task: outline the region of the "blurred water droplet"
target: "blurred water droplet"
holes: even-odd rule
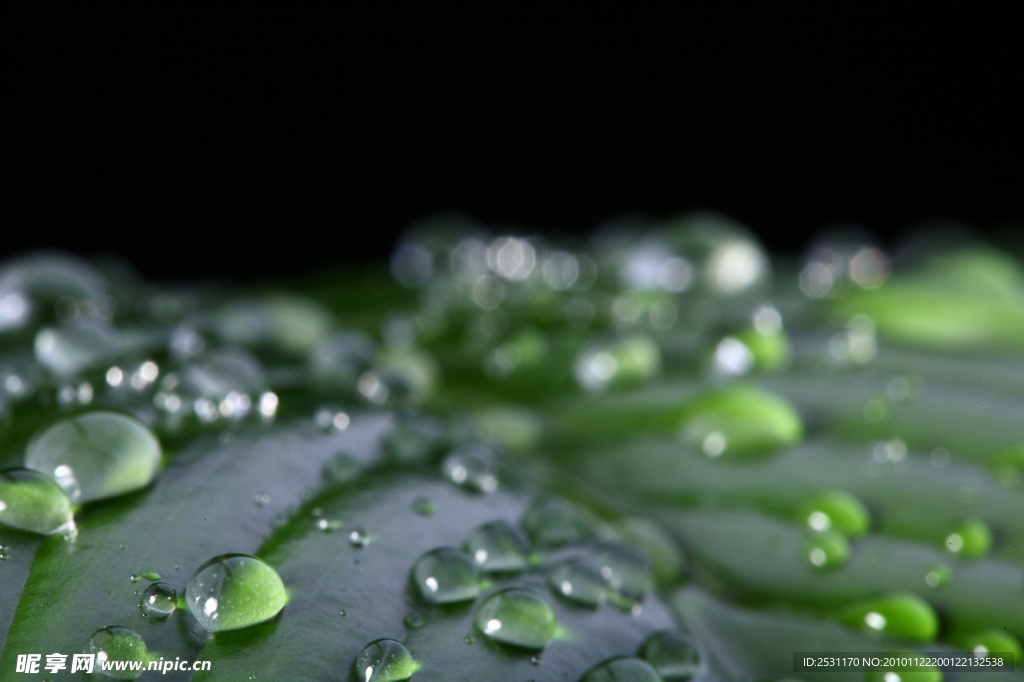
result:
[[[509,572],[525,570],[526,566],[527,538],[520,530],[503,521],[497,521],[483,525],[472,532],[465,542],[464,547],[468,555],[472,557],[475,564],[484,572]]]

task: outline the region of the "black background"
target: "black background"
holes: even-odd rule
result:
[[[864,223],[888,246],[910,225],[934,218],[958,218],[993,236],[999,226],[1024,219],[1019,43],[999,21],[971,37],[955,15],[940,30],[875,16],[853,28],[828,17],[812,30],[790,17],[733,17],[721,23],[662,16],[590,26],[585,21],[432,15],[411,18],[406,25],[335,19],[316,30],[282,37],[273,27],[251,34],[229,23],[205,37],[159,39],[145,30],[112,35],[81,26],[57,33],[26,30],[8,48],[11,71],[3,109],[15,119],[6,133],[9,180],[3,193],[1,257],[40,247],[122,255],[150,279],[277,277],[329,266],[384,261],[400,231],[415,219],[436,210],[461,209],[491,224],[584,234],[604,220],[631,209],[666,217],[687,208],[715,208],[749,225],[773,252],[798,254],[823,227],[849,221]]]

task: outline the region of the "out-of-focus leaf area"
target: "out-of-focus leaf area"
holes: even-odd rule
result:
[[[633,217],[611,222],[585,242],[497,231],[459,214],[429,218],[407,230],[386,266],[319,273],[256,287],[171,286],[142,281],[128,265],[55,253],[26,254],[0,265],[0,680],[126,679],[300,681],[486,680],[584,682],[1024,679],[993,662],[1021,662],[1024,615],[1024,271],[1016,255],[978,241],[936,240],[888,250],[855,232],[821,238],[800,261],[773,260],[749,229],[717,213],[692,213],[659,222]],[[794,666],[800,651],[825,656],[874,651],[878,664],[852,672]],[[892,666],[883,654],[938,656],[940,665]]]

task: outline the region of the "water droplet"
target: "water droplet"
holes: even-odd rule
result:
[[[543,649],[554,637],[557,623],[554,611],[545,599],[534,591],[523,588],[507,588],[491,595],[481,603],[474,617],[474,624],[482,634],[494,641],[529,649]]]
[[[355,661],[354,666],[357,677],[361,682],[391,682],[409,679],[419,667],[406,647],[397,641],[389,639],[381,639],[370,643],[360,652]]]
[[[592,345],[581,352],[574,365],[574,373],[578,383],[587,390],[596,391],[612,386],[635,384],[648,380],[659,372],[661,365],[661,354],[657,343],[647,336],[635,336],[608,344]]]
[[[96,658],[94,670],[105,676],[121,680],[131,680],[140,676],[144,670],[147,653],[146,645],[142,637],[130,629],[118,626],[113,626],[97,630],[88,640],[87,653],[95,654]],[[139,670],[102,670],[100,663],[108,661],[116,661],[141,662],[144,666]]]
[[[329,462],[324,468],[324,477],[330,482],[334,484],[344,484],[356,479],[363,472],[363,466],[356,458],[349,454],[345,453],[341,453]]]
[[[683,440],[704,451],[706,455],[714,457],[722,455],[753,455],[770,451],[798,442],[803,437],[803,426],[799,415],[791,405],[780,397],[753,386],[735,385],[728,388],[705,393],[685,403],[680,409],[681,436]]]
[[[510,572],[523,570],[526,566],[527,539],[519,529],[503,521],[497,521],[483,525],[471,533],[464,545],[466,551],[483,572]]]
[[[953,576],[951,568],[945,564],[937,564],[929,569],[925,574],[924,579],[926,585],[933,588],[938,588],[948,584],[952,580]]]
[[[344,524],[342,521],[323,518],[319,518],[315,523],[316,527],[323,532],[333,532],[342,528]]]
[[[366,547],[372,540],[372,536],[363,529],[358,527],[353,529],[348,533],[347,538],[350,545],[355,548],[360,549]]]
[[[567,500],[557,497],[542,497],[535,500],[522,522],[523,527],[536,544],[546,547],[556,547],[574,543],[583,539],[589,533],[583,523],[575,506]]]
[[[937,634],[939,625],[937,616],[931,606],[918,596],[907,593],[901,593],[849,607],[838,614],[839,620],[853,627],[880,632],[892,637],[901,638],[921,642],[932,642]]]
[[[477,568],[470,557],[460,550],[453,548],[439,548],[422,555],[415,563],[412,570],[413,581],[425,599],[433,603],[455,603],[475,599],[479,593],[479,576]]]
[[[555,567],[549,575],[549,584],[552,590],[559,596],[575,603],[590,607],[597,607],[606,601],[608,592],[605,578],[601,574],[600,569],[584,557],[577,557],[566,560]]]
[[[825,571],[835,569],[846,564],[850,555],[850,545],[845,536],[838,532],[830,530],[813,536],[806,541],[803,551],[806,559],[814,569]]]
[[[133,584],[138,582],[140,578],[140,576],[135,574],[131,574],[129,578],[131,583],[133,583]]]
[[[829,490],[815,495],[800,505],[799,512],[799,519],[814,531],[822,532],[832,530],[842,533],[851,538],[861,537],[869,531],[871,524],[870,514],[861,501],[854,496],[842,490]]]
[[[449,453],[442,462],[442,471],[446,478],[463,487],[477,492],[490,493],[495,491],[498,486],[497,471],[497,456],[495,452],[486,446],[475,445],[461,448]]]
[[[588,671],[580,678],[580,682],[662,682],[662,678],[651,664],[641,659],[627,656],[623,656],[604,661]]]
[[[257,507],[262,507],[270,503],[270,495],[266,493],[260,492],[255,495],[255,503]]]
[[[417,612],[411,612],[404,617],[404,622],[407,627],[411,629],[417,629],[424,626],[426,624],[426,620],[423,615]]]
[[[430,499],[423,497],[419,497],[412,501],[411,507],[416,513],[422,516],[432,516],[436,511],[436,504]]]
[[[265,387],[265,381],[263,369],[258,360],[246,351],[235,348],[212,351],[190,362],[182,371],[182,380],[185,387],[195,396],[215,402],[222,402],[233,396],[224,406],[231,410],[227,416],[243,416],[252,405],[249,396],[261,393]],[[248,407],[244,403],[243,396],[250,400]]]
[[[977,658],[986,658],[989,654],[1000,653],[1012,654],[1016,666],[1020,666],[1024,655],[1024,649],[1019,639],[1005,630],[999,629],[993,629],[975,633],[965,639],[963,643],[965,648],[972,652]]]
[[[700,672],[702,667],[700,651],[695,641],[686,635],[672,631],[655,632],[645,640],[641,647],[640,656],[654,667],[665,680],[689,680]]]
[[[119,495],[145,487],[154,479],[159,469],[162,453],[160,443],[148,428],[135,418],[113,412],[95,411],[62,420],[32,438],[27,450],[25,466],[53,477],[66,492],[73,503],[90,501]]]
[[[169,584],[158,582],[150,585],[143,593],[140,607],[144,614],[154,618],[165,618],[175,611],[177,604],[177,593]]]
[[[70,500],[64,490],[53,480],[36,471],[25,469],[9,469],[0,473],[0,524],[19,529],[48,535],[69,531],[75,527]]]
[[[189,609],[203,627],[212,632],[244,628],[270,620],[280,612],[286,601],[285,588],[276,570],[258,558],[242,554],[225,554],[207,561],[195,573],[187,585],[186,598]]]
[[[344,617],[345,615],[346,617],[347,613],[345,610],[340,610],[339,613],[339,615]]]
[[[468,644],[472,644],[475,643],[475,637],[470,636],[466,636],[464,639],[464,643]]]
[[[628,608],[640,603],[653,586],[653,569],[650,561],[642,549],[622,544],[607,544],[596,547],[590,557],[615,596],[619,598],[619,605]]]
[[[948,551],[963,557],[972,558],[980,558],[988,555],[992,546],[992,534],[987,524],[981,520],[971,520],[956,527],[945,537],[945,546]]]
[[[110,360],[120,352],[122,343],[115,329],[106,324],[90,321],[85,321],[67,327],[42,329],[35,337],[34,350],[37,360],[56,374],[63,377],[70,377]]]
[[[4,545],[0,545],[0,561],[6,560],[10,555],[7,549]]]

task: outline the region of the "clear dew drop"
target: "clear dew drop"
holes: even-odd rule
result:
[[[147,659],[147,651],[145,643],[141,636],[130,629],[118,626],[113,626],[97,630],[87,642],[87,652],[96,655],[94,671],[111,678],[121,680],[131,680],[140,676],[144,670],[133,671],[129,670],[111,670],[103,671],[100,665],[101,661],[138,661],[144,663]]]
[[[140,576],[136,574],[131,574],[129,578],[130,582],[134,584],[135,583],[136,583],[140,580]]]
[[[542,497],[535,500],[522,521],[523,527],[535,544],[545,547],[556,547],[574,543],[583,539],[588,533],[586,528],[575,506],[567,500],[557,497]]]
[[[436,503],[425,497],[417,497],[411,504],[412,510],[421,516],[430,517],[436,512]]]
[[[502,590],[491,595],[480,604],[474,617],[474,623],[477,629],[490,640],[522,648],[538,650],[547,646],[555,636],[557,623],[555,614],[549,603],[539,594],[529,589],[512,587]]]
[[[265,622],[276,616],[284,606],[287,600],[285,588],[278,574],[272,567],[256,557],[242,554],[227,554],[213,558],[202,565],[191,578],[186,589],[186,602],[191,612],[203,627],[211,632],[239,629]]]
[[[475,445],[460,448],[448,454],[442,462],[442,472],[447,479],[462,487],[476,492],[491,493],[498,489],[497,466],[497,454],[487,446]]]
[[[652,564],[644,551],[636,547],[622,544],[605,544],[597,546],[589,557],[607,583],[618,606],[630,608],[641,603],[654,584]]]
[[[418,667],[408,649],[398,641],[390,639],[381,639],[372,642],[362,649],[354,663],[355,674],[360,682],[392,682],[410,679]]]
[[[26,467],[53,477],[66,492],[73,503],[85,502],[119,495],[140,489],[148,485],[156,476],[160,466],[162,451],[159,441],[143,423],[132,417],[120,413],[105,411],[94,411],[59,421],[32,438],[26,453]]]
[[[606,601],[608,594],[607,584],[599,568],[585,557],[575,557],[562,562],[551,571],[548,577],[549,584],[553,592],[562,598],[587,607],[598,607]]]
[[[363,529],[358,527],[351,530],[347,535],[347,540],[352,547],[359,549],[366,547],[372,540],[372,536]]]
[[[429,602],[442,604],[462,602],[474,599],[479,595],[479,575],[477,567],[470,556],[458,549],[452,548],[439,548],[430,551],[418,558],[412,568],[412,578],[423,598]]]
[[[845,536],[838,532],[830,530],[815,535],[807,540],[803,549],[805,559],[813,569],[821,571],[833,570],[846,564],[850,555],[850,545]]]
[[[75,527],[71,502],[64,490],[53,480],[36,471],[25,469],[8,469],[0,473],[0,524],[26,531],[48,535],[72,531]]]
[[[700,651],[695,641],[686,635],[672,631],[655,632],[645,640],[641,647],[640,656],[654,667],[665,680],[689,680],[701,671],[702,663]]]
[[[151,584],[143,593],[140,608],[145,615],[155,618],[165,618],[175,611],[177,603],[177,593],[170,585],[160,582]]]
[[[417,612],[410,612],[405,617],[403,621],[406,626],[411,629],[418,629],[422,627],[426,624],[426,620],[424,616]]]
[[[484,525],[473,531],[465,541],[464,548],[466,552],[482,572],[512,572],[525,570],[527,562],[527,538],[519,529],[503,521],[496,521]]]
[[[662,678],[651,664],[639,658],[624,656],[610,659],[599,664],[588,671],[580,678],[580,682],[662,682]]]

